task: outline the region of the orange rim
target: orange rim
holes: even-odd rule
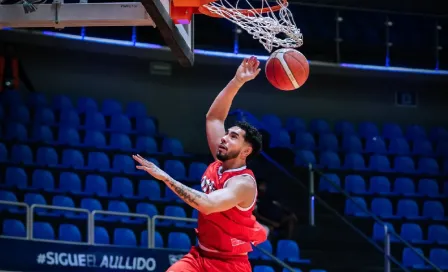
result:
[[[235,12],[235,11],[240,13],[246,16],[250,16],[254,13],[262,14],[267,13],[272,11],[273,12],[279,11],[282,7],[281,5],[277,5],[275,6],[262,8],[250,9],[234,9],[222,7],[218,8],[222,10],[227,10]],[[210,17],[221,18],[226,18],[226,17],[212,12],[206,8],[202,6],[198,8],[199,12]],[[287,0],[282,0],[282,4],[287,6],[288,2]]]

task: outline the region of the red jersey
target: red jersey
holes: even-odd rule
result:
[[[197,233],[200,247],[204,250],[208,251],[232,254],[237,254],[246,253],[252,251],[251,243],[256,245],[265,241],[267,238],[266,230],[258,223],[252,213],[255,207],[257,196],[256,194],[250,207],[244,208],[236,206],[226,211],[206,215],[199,212]],[[239,176],[249,176],[256,182],[252,171],[244,167],[222,171],[222,162],[216,161],[209,165],[204,174],[201,181],[202,190],[207,194],[225,187],[227,182],[232,182],[233,178]]]

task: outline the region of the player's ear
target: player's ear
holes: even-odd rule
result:
[[[243,158],[247,158],[251,153],[252,151],[253,150],[251,146],[247,145],[246,144],[243,148],[241,154],[245,157]]]

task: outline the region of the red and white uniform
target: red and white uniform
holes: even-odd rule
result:
[[[218,271],[223,272],[248,272],[252,270],[246,253],[252,251],[252,244],[256,245],[265,241],[267,237],[265,229],[256,220],[252,213],[255,207],[256,201],[256,195],[251,205],[245,208],[236,206],[226,211],[206,215],[199,213],[198,220],[198,227],[196,230],[198,238],[198,248],[194,247],[186,256],[166,271],[169,272],[178,272],[182,271],[187,272],[205,271],[210,272]],[[240,176],[248,176],[256,182],[253,172],[245,167],[222,171],[222,162],[216,161],[209,165],[204,174],[201,181],[201,187],[204,193],[208,194],[216,190],[224,189],[227,183],[234,181]]]

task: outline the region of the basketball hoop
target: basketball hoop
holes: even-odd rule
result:
[[[261,0],[261,8],[254,8],[249,0],[245,0],[250,8],[240,8],[239,2],[244,0],[237,0],[235,6],[228,2],[232,0],[214,0],[199,7],[198,11],[203,14],[211,17],[224,18],[234,23],[246,31],[261,43],[268,52],[272,52],[273,48],[279,47],[290,48],[295,48],[300,47],[303,43],[302,34],[295,24],[294,19],[291,12],[288,8],[288,4],[287,0],[276,0],[276,5],[271,7],[267,0]],[[279,34],[285,36],[284,38],[278,37]]]

